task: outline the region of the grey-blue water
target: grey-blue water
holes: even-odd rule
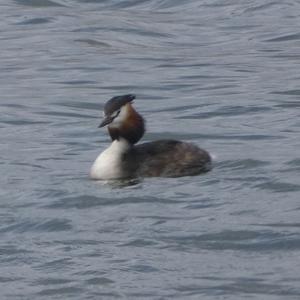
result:
[[[296,0],[279,1],[271,0],[242,1],[238,0],[150,0],[146,1],[48,0],[7,0],[0,3],[0,103],[1,107],[0,130],[1,134],[0,155],[1,172],[0,191],[0,299],[183,299],[220,300],[261,299],[265,300],[300,299],[300,15],[300,2]],[[88,177],[89,169],[96,156],[110,143],[106,131],[97,128],[104,102],[113,96],[125,93],[136,93],[135,107],[146,117],[148,130],[144,140],[174,138],[193,142],[210,151],[215,157],[213,171],[200,176],[172,179],[150,178],[132,185],[91,181]]]

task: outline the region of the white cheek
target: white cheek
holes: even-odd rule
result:
[[[122,123],[126,120],[127,116],[127,107],[125,106],[124,105],[121,109],[121,110],[119,114],[113,121],[109,126],[112,127],[117,127],[121,126]]]

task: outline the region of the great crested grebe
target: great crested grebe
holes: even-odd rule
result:
[[[136,97],[130,94],[129,95],[117,96],[110,99],[104,106],[104,118],[99,127],[103,127],[108,125],[108,131],[112,140],[112,144],[98,156],[91,168],[90,173],[90,178],[101,180],[144,177],[174,177],[195,175],[211,170],[211,158],[208,152],[200,148],[193,144],[169,139],[159,140],[135,145],[142,137],[145,131],[144,119],[133,107],[131,103]]]

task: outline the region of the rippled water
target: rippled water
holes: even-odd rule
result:
[[[106,1],[88,0],[13,0],[0,3],[1,46],[0,57],[1,118],[0,123],[1,136],[0,153],[1,174],[0,185],[0,267],[1,299],[279,299],[300,299],[300,179],[300,112],[300,2],[295,0],[282,1],[192,0]],[[135,105],[147,120],[148,130],[144,140],[170,137],[195,142],[215,155],[214,169],[205,175],[172,179],[151,178],[133,185],[105,184],[88,180],[87,174],[94,158],[110,143],[106,132],[97,128],[104,102],[111,97],[125,93],[136,93]]]

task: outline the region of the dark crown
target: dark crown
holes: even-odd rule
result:
[[[104,107],[104,112],[106,116],[110,115],[114,112],[118,110],[124,105],[127,103],[131,102],[135,99],[135,95],[131,94],[126,94],[128,95],[116,96],[107,101]]]

